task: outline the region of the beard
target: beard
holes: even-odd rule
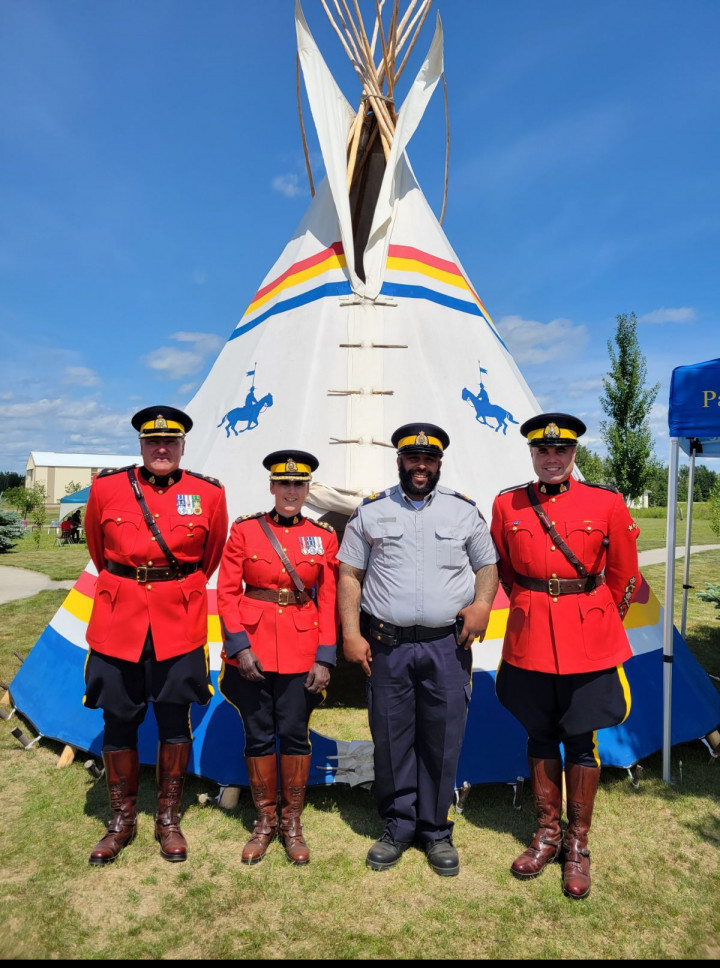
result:
[[[412,477],[412,471],[408,471],[402,464],[399,467],[399,479],[404,492],[412,499],[418,500],[423,498],[434,490],[440,478],[440,468],[433,474],[429,474],[425,483],[418,488],[414,483]]]

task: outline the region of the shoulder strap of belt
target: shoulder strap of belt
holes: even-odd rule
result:
[[[587,569],[562,539],[549,518],[540,505],[539,499],[536,494],[532,483],[529,483],[526,488],[529,500],[540,521],[553,540],[556,546],[570,562],[582,578],[587,577],[589,573]]]
[[[170,550],[158,527],[156,522],[151,513],[146,502],[133,467],[130,467],[127,472],[130,483],[133,493],[139,504],[146,522],[159,547],[169,563],[176,571],[180,575],[181,567],[180,563]]]
[[[264,516],[258,519],[258,523],[268,538],[274,549],[277,553],[299,592],[300,591],[307,594],[304,584],[290,562],[267,521],[266,517]]]

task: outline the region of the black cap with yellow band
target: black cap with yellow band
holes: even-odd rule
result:
[[[192,419],[184,412],[176,408],[164,404],[144,408],[136,413],[131,420],[132,425],[138,432],[141,439],[151,437],[183,437],[189,432],[193,425]]]
[[[270,471],[270,481],[287,481],[310,482],[312,473],[319,465],[318,459],[310,453],[294,449],[273,452],[263,459],[263,466]]]
[[[438,426],[430,423],[410,423],[402,426],[395,431],[391,438],[391,442],[397,450],[398,454],[416,452],[430,453],[440,457],[448,447],[450,442],[448,434]]]
[[[586,425],[579,418],[563,413],[544,413],[531,418],[523,423],[520,428],[521,434],[527,438],[529,446],[577,446],[578,438],[586,432]]]

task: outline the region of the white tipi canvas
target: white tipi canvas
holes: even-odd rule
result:
[[[367,224],[360,255],[348,186],[347,147],[356,114],[338,88],[312,38],[298,3],[296,10],[298,50],[327,175],[300,224],[259,287],[197,394],[186,407],[195,424],[187,443],[185,466],[221,479],[226,486],[231,518],[268,509],[268,482],[261,460],[270,451],[290,447],[313,452],[321,461],[310,492],[309,513],[341,524],[364,497],[397,482],[397,467],[390,434],[404,422],[427,420],[443,427],[451,437],[442,468],[442,483],[473,498],[487,517],[496,493],[532,477],[527,447],[518,425],[541,410],[430,208],[414,176],[405,150],[442,73],[442,29],[438,18],[429,52],[398,114],[372,211],[364,212]],[[92,606],[95,572],[89,565],[13,680],[11,691],[16,707],[45,735],[98,754],[102,735],[102,714],[82,707],[85,630]],[[507,615],[507,598],[499,591],[485,641],[473,649],[473,694],[457,783],[512,782],[526,774],[525,734],[494,696],[494,681]],[[662,608],[644,581],[625,621],[635,657],[625,666],[633,693],[633,710],[623,725],[599,734],[600,755],[606,766],[629,767],[662,746]],[[223,785],[246,785],[241,721],[216,690],[209,707],[193,707],[194,746],[190,769]],[[673,744],[702,736],[714,729],[720,717],[720,698],[704,672],[678,635],[675,648]],[[340,742],[314,732],[312,784],[368,781],[368,744]],[[210,592],[209,646],[211,674],[217,687],[221,642],[213,579]],[[155,763],[155,727],[149,716],[141,734],[141,760]]]

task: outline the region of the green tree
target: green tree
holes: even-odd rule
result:
[[[602,484],[606,483],[606,473],[603,459],[596,453],[592,451],[584,445],[578,444],[576,451],[575,463],[585,479],[588,483]]]
[[[0,553],[5,553],[15,546],[19,540],[23,537],[24,531],[19,515],[16,512],[0,509]]]
[[[637,339],[637,319],[634,313],[618,315],[614,349],[612,341],[607,343],[611,364],[610,373],[602,379],[604,392],[600,399],[601,406],[609,419],[601,423],[601,434],[608,448],[608,456],[605,463],[610,482],[620,490],[627,502],[642,495],[650,476],[650,461],[653,456],[653,444],[647,418],[659,391],[659,384],[646,388],[647,366]]]
[[[82,489],[83,485],[79,483],[74,481],[70,481],[65,487],[65,494],[69,495],[73,494]]]
[[[720,476],[717,478],[709,495],[708,502],[708,508],[710,515],[710,525],[713,532],[720,538]]]
[[[28,519],[39,501],[44,505],[46,498],[46,493],[44,485],[38,483],[29,489],[24,486],[19,486],[11,488],[4,492],[3,496],[3,500],[9,507],[17,509],[20,513],[23,519]]]
[[[655,507],[667,507],[668,493],[668,467],[654,457],[648,462],[648,476],[646,487],[649,493],[649,505]]]
[[[6,489],[16,487],[24,483],[24,475],[15,472],[3,471],[0,474],[0,496]]]

